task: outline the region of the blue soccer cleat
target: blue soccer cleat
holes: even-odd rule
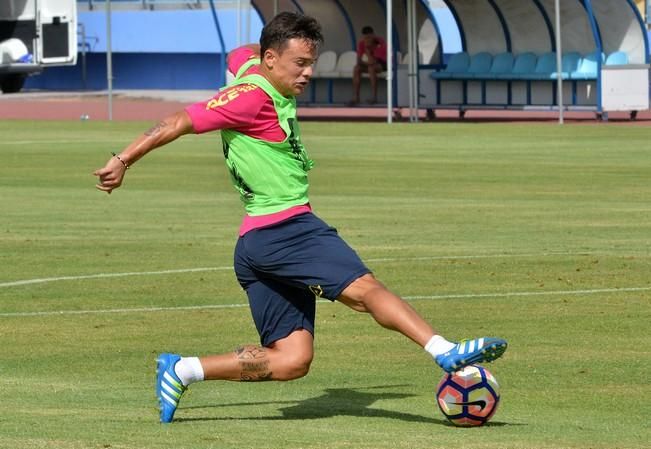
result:
[[[470,340],[463,340],[448,352],[435,357],[436,362],[445,372],[455,372],[469,365],[485,362],[492,362],[501,356],[505,351],[507,347],[507,342],[503,339],[488,337],[484,337]]]
[[[164,353],[159,356],[157,360],[157,368],[156,395],[159,403],[160,419],[160,423],[171,423],[181,397],[187,388],[182,383],[175,372],[174,367],[181,357],[175,354],[170,354]]]

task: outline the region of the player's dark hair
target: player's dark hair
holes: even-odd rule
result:
[[[290,12],[281,12],[265,25],[261,32],[260,43],[260,56],[263,57],[266,50],[271,48],[281,53],[287,45],[287,42],[291,39],[302,39],[308,42],[313,46],[318,48],[324,41],[320,24],[312,17],[306,15]]]
[[[364,26],[362,29],[362,34],[365,35],[374,34],[374,29],[370,26]]]

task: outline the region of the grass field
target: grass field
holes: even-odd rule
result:
[[[375,448],[650,448],[651,384],[651,165],[650,128],[606,125],[494,124],[303,124],[303,138],[317,164],[311,175],[311,201],[317,213],[339,229],[384,282],[407,299],[446,336],[453,339],[487,334],[508,338],[510,346],[504,358],[489,366],[502,386],[502,403],[493,421],[483,428],[459,429],[446,424],[432,397],[441,372],[421,349],[340,304],[318,303],[315,359],[310,375],[293,383],[204,383],[193,385],[182,402],[173,425],[159,425],[153,385],[156,354],[166,350],[194,356],[227,351],[258,340],[243,295],[230,268],[241,208],[227,179],[218,135],[186,137],[148,156],[130,170],[124,186],[109,196],[95,190],[93,172],[149,123],[67,123],[0,121],[0,448],[6,449],[46,448],[50,449]]]

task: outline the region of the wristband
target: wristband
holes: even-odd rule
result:
[[[116,153],[112,152],[111,153],[112,155],[123,164],[126,169],[129,169],[130,167],[126,162],[119,157]]]

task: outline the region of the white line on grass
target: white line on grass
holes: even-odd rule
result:
[[[230,266],[226,267],[214,267],[196,268],[169,270],[136,272],[110,273],[103,273],[88,275],[41,278],[16,281],[10,282],[0,283],[0,288],[53,282],[71,280],[78,280],[104,278],[109,278],[135,276],[144,276],[153,275],[172,274],[198,272],[217,271],[233,270],[233,267]]]
[[[182,311],[190,311],[216,309],[226,309],[248,307],[247,303],[235,303],[233,304],[201,305],[195,306],[160,307],[138,308],[99,309],[97,310],[77,310],[55,311],[15,312],[17,313],[0,313],[0,317],[24,317],[47,316],[81,315],[104,314],[144,313],[159,312]]]
[[[69,281],[90,279],[123,277],[189,273],[197,272],[220,271],[233,270],[232,266],[222,267],[210,267],[140,272],[108,273],[101,273],[88,275],[68,276],[41,278],[22,280],[0,283],[0,288],[14,287],[19,286],[64,281]],[[561,252],[557,253],[527,254],[462,255],[458,256],[436,256],[393,258],[373,258],[365,260],[370,263],[413,261],[436,260],[459,260],[470,259],[503,258],[538,257],[544,257],[560,255],[589,255],[586,253],[566,253]]]
[[[407,301],[426,300],[494,298],[513,297],[540,296],[581,295],[591,295],[596,294],[650,291],[651,287],[626,287],[622,288],[612,288],[573,290],[524,292],[507,292],[463,294],[403,296]],[[105,314],[138,313],[190,311],[217,309],[242,308],[249,305],[245,303],[236,303],[232,304],[203,305],[191,306],[169,307],[133,308],[87,310],[52,311],[21,312],[9,313],[0,313],[0,317],[24,317],[78,315]],[[320,300],[317,302],[329,303],[329,300]]]
[[[551,291],[517,292],[487,293],[469,294],[436,295],[412,296],[405,296],[404,299],[409,300],[422,300],[445,299],[468,299],[483,298],[506,297],[544,296],[565,295],[588,295],[604,293],[636,292],[647,291],[651,291],[651,287],[626,287],[622,288],[613,288],[593,289],[573,290]]]
[[[6,141],[0,142],[0,146],[7,145],[23,145],[46,144],[51,145],[89,143],[87,144],[108,143],[120,143],[123,141],[117,140],[94,140],[84,139],[82,140],[32,140],[10,141]]]
[[[541,257],[557,256],[562,255],[585,256],[591,255],[588,253],[560,252],[548,252],[550,253],[527,254],[491,254],[479,255],[437,256],[408,257],[406,258],[383,258],[365,259],[366,261],[371,263],[376,262],[397,262],[404,261],[437,260],[456,260],[477,259],[500,258],[518,258]]]

